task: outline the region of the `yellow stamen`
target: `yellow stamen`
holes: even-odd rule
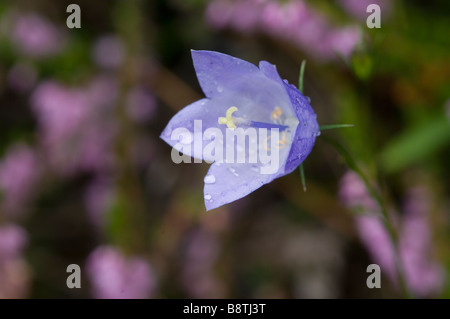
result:
[[[283,149],[286,145],[287,143],[286,138],[286,134],[284,131],[282,134],[282,138],[277,143],[277,148],[279,149]],[[271,136],[268,136],[265,141],[264,146],[264,147],[266,150],[270,150],[271,149],[268,145],[268,142],[271,138]]]
[[[238,108],[234,106],[231,106],[226,112],[226,117],[219,117],[218,120],[218,124],[226,124],[229,129],[234,130],[236,127],[235,120],[232,116],[232,114],[238,110]]]
[[[276,120],[280,119],[280,118],[282,114],[282,109],[280,107],[276,106],[273,112],[271,113],[270,118],[272,120]]]
[[[278,147],[279,149],[283,149],[286,145],[287,141],[286,140],[286,133],[283,131],[281,140],[279,141],[278,142]]]

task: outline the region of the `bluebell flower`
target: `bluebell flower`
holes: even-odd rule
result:
[[[205,178],[204,197],[206,209],[210,210],[239,199],[277,178],[290,173],[298,167],[311,152],[316,138],[320,133],[317,117],[312,108],[309,101],[296,87],[281,79],[275,66],[265,61],[261,61],[258,67],[246,61],[218,52],[192,50],[192,57],[198,80],[206,98],[197,101],[185,107],[172,118],[162,133],[161,138],[172,146],[172,160],[178,163],[182,161],[189,162],[191,157],[197,162],[205,161],[212,164]],[[225,135],[228,141],[222,141]],[[261,155],[258,160],[255,155]]]

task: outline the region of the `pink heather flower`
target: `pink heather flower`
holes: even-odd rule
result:
[[[398,222],[400,256],[403,264],[408,287],[417,295],[421,297],[429,296],[441,292],[444,274],[441,266],[430,258],[432,247],[431,229],[427,218],[427,213],[430,208],[429,198],[424,189],[417,188],[409,190],[404,210],[404,217]],[[397,278],[393,247],[388,233],[382,222],[379,211],[370,197],[361,179],[354,172],[349,172],[341,179],[340,197],[343,203],[348,207],[353,209],[358,208],[366,215],[359,214],[354,217],[357,230],[362,242],[367,248],[374,261],[379,264],[383,272],[389,276],[393,282],[397,284]]]
[[[87,265],[88,276],[90,277],[92,288],[92,293],[95,298],[104,299],[137,299],[148,298],[153,295],[155,286],[155,280],[152,269],[146,261],[139,257],[126,257],[119,251],[112,247],[105,246],[97,248],[88,258]]]
[[[69,136],[80,129],[82,122],[88,118],[89,112],[89,98],[86,93],[81,90],[69,89],[57,82],[48,81],[40,84],[36,89],[32,97],[32,106],[44,131],[53,138],[60,138]]]
[[[345,206],[354,209],[360,209],[366,212],[376,212],[378,209],[377,203],[370,197],[364,184],[360,177],[356,173],[349,171],[342,177],[340,182],[339,189],[339,197]]]
[[[6,215],[13,215],[24,211],[32,197],[34,188],[40,176],[40,170],[39,163],[35,151],[28,146],[23,144],[16,144],[7,151],[4,157],[0,162],[0,190],[2,194],[2,209]]]
[[[185,257],[183,263],[183,269],[181,275],[182,284],[189,295],[193,298],[218,298],[223,297],[223,293],[221,284],[215,277],[213,271],[213,267],[217,259],[219,250],[219,244],[215,234],[202,228],[200,228],[193,231],[188,238],[185,253]]]
[[[156,108],[156,104],[155,97],[146,89],[142,87],[134,87],[128,93],[126,99],[126,110],[129,117],[135,122],[140,124],[144,124],[150,120],[154,116]]]
[[[2,260],[16,258],[21,256],[27,242],[27,235],[25,230],[19,226],[14,224],[8,224],[6,225],[0,225],[0,264]]]
[[[38,119],[42,143],[48,155],[49,162],[57,172],[65,175],[72,174],[77,171],[96,171],[108,169],[114,161],[113,143],[117,130],[113,112],[116,88],[115,82],[111,81],[106,78],[97,78],[85,88],[70,88],[56,82],[48,81],[39,85],[32,96],[32,107]]]
[[[12,224],[0,226],[0,299],[4,299],[23,298],[27,297],[29,285],[29,273],[27,265],[23,258],[22,254],[27,241],[27,236],[25,231],[20,226]]]
[[[330,33],[328,36],[329,46],[328,50],[330,57],[336,53],[343,57],[347,57],[351,55],[355,48],[360,42],[362,36],[360,28],[356,27],[350,27],[346,28],[342,28]]]
[[[386,273],[390,278],[396,281],[396,268],[393,247],[389,236],[384,225],[382,223],[379,216],[369,215],[357,215],[355,218],[355,223],[358,234],[362,242],[365,246],[375,262],[380,265],[382,272]]]
[[[15,90],[19,92],[26,92],[30,90],[35,85],[37,77],[37,73],[35,68],[32,65],[24,63],[20,63],[15,65],[9,70],[7,78],[9,86]]]
[[[332,28],[328,23],[324,16],[321,15],[317,12],[308,7],[296,5],[297,6],[291,5],[294,10],[298,12],[298,17],[293,24],[290,25],[293,40],[300,48],[318,59],[327,60],[334,58],[334,53],[330,45],[329,39],[333,33],[334,30],[339,30],[339,28]]]
[[[17,48],[24,54],[33,57],[40,58],[54,55],[60,52],[64,45],[64,39],[61,31],[44,17],[36,14],[28,14],[17,17],[14,23],[12,31],[12,39]]]
[[[48,81],[40,84],[35,90],[31,98],[32,108],[38,119],[41,141],[45,150],[48,155],[48,161],[53,167],[55,171],[65,174],[71,173],[78,162],[78,144],[77,134],[82,131],[83,123],[86,122],[90,115],[90,105],[89,98],[86,93],[81,90],[69,89],[56,82]]]
[[[230,28],[240,32],[247,32],[252,33],[257,31],[268,34],[276,38],[291,43],[315,58],[321,60],[331,60],[336,59],[336,53],[347,59],[350,56],[361,39],[360,27],[355,26],[349,27],[341,27],[333,25],[324,15],[310,7],[302,0],[293,0],[281,3],[274,0],[245,0],[241,1],[221,0],[212,0],[206,10],[206,20],[212,26],[218,29]]]
[[[208,23],[212,26],[217,29],[221,29],[226,27],[228,23],[233,10],[232,4],[227,1],[223,1],[219,0],[220,1],[211,1],[206,9],[205,16]]]
[[[292,1],[284,4],[280,4],[278,9],[281,13],[279,24],[279,35],[283,34],[289,38],[295,38],[296,36],[311,37],[316,37],[323,30],[321,25],[324,21],[321,16],[317,15],[315,12],[305,5],[305,3],[298,1]]]
[[[97,40],[94,46],[93,55],[93,59],[96,64],[101,67],[107,69],[114,69],[120,66],[124,58],[125,54],[125,49],[123,44],[121,40],[117,37],[113,35],[105,35]]]
[[[283,14],[280,4],[271,1],[266,4],[263,8],[261,12],[260,23],[263,31],[271,35],[276,35],[277,31],[280,26],[280,24],[284,23]]]
[[[82,171],[93,172],[101,172],[106,171],[112,167],[113,167],[116,161],[114,146],[114,140],[118,130],[116,123],[110,122],[101,122],[101,120],[97,120],[97,123],[91,123],[85,127],[83,131],[78,134],[78,152],[76,168]]]
[[[105,216],[107,212],[111,207],[112,202],[114,198],[114,182],[109,177],[103,176],[97,176],[86,189],[84,200],[87,211],[91,220],[98,228],[102,228],[105,223]]]
[[[380,0],[339,0],[339,3],[344,10],[349,14],[359,20],[364,21],[366,20],[370,13],[367,13],[367,7],[371,4],[375,4],[379,5],[383,16],[391,11],[391,7],[392,1]]]
[[[246,1],[238,1],[233,7],[231,15],[232,15],[232,19],[230,21],[231,26],[237,30],[244,32],[251,32],[255,30],[258,26],[261,13],[262,9],[263,9],[262,5],[266,1],[260,0],[248,0]]]
[[[416,187],[411,189],[407,192],[405,204],[403,208],[405,213],[401,235],[400,247],[405,269],[411,289],[416,292],[419,296],[428,296],[439,292],[443,289],[444,276],[444,272],[441,266],[434,261],[431,255],[432,249],[432,236],[428,218],[428,213],[431,206],[429,195],[426,188],[420,187]]]
[[[332,60],[336,58],[336,54],[339,54],[345,58],[350,56],[361,38],[359,27],[338,27],[334,26],[321,14],[300,1],[292,1],[285,4],[279,5],[278,9],[275,7],[271,10],[280,10],[283,12],[279,18],[280,20],[276,25],[272,26],[280,36],[292,41],[300,48],[317,59],[326,60]]]

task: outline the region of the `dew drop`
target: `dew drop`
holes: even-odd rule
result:
[[[256,165],[252,165],[251,170],[255,172],[259,172],[259,167]]]
[[[238,175],[239,177],[239,175],[234,168],[231,167],[227,169],[233,174],[233,175],[237,177]]]
[[[205,194],[204,197],[205,200],[209,200],[209,202],[212,198],[213,197],[209,194]]]
[[[223,87],[219,86],[218,85],[217,90],[219,93],[223,92]]]
[[[207,184],[212,184],[216,182],[216,179],[214,175],[206,175],[204,179],[204,182]]]

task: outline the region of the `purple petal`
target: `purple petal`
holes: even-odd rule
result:
[[[271,79],[267,78],[259,69],[258,72],[247,78],[240,77],[234,80],[233,84],[222,94],[210,99],[203,99],[195,102],[187,106],[177,113],[170,121],[162,133],[160,137],[170,145],[186,155],[213,163],[214,158],[204,156],[203,149],[209,144],[208,140],[198,143],[208,128],[217,128],[221,131],[222,137],[226,136],[225,127],[227,126],[218,124],[218,118],[225,116],[226,110],[235,105],[238,109],[234,115],[248,120],[264,122],[271,122],[270,117],[276,105],[283,109],[283,114],[289,117],[296,118],[292,112],[290,103],[285,88]],[[174,131],[179,128],[184,128],[185,133],[191,137],[185,140],[183,145],[180,144],[180,138],[179,131]],[[288,155],[287,147],[281,155],[284,162]],[[195,120],[201,120],[201,127],[195,125]]]
[[[310,153],[314,145],[316,136],[320,133],[319,128],[315,114],[309,102],[296,87],[283,81],[280,77],[275,66],[265,61],[261,61],[259,65],[261,71],[269,78],[279,83],[284,86],[291,102],[293,112],[298,116],[299,124],[295,133],[290,152],[285,169],[285,174],[289,174],[291,172],[303,162]]]
[[[316,136],[320,135],[319,126],[317,122],[317,116],[314,112],[307,99],[303,96],[299,90],[292,85],[285,83],[285,87],[289,95],[290,99],[299,121],[292,143],[290,152],[286,163],[285,174],[289,174],[303,162],[310,153],[315,143]]]
[[[217,120],[219,116],[223,116],[226,112],[227,106],[219,103],[215,103],[208,99],[201,99],[185,107],[176,114],[172,118],[160,136],[164,141],[186,155],[199,159],[203,159],[207,161],[213,160],[209,158],[203,158],[203,149],[207,143],[200,145],[193,140],[198,141],[198,133],[200,133],[202,137],[205,130],[210,127],[217,127],[224,131],[224,127],[219,127]],[[175,134],[176,130],[181,128],[182,129],[187,129],[190,133],[191,138],[189,143],[190,147],[180,145],[179,135]],[[195,131],[195,120],[201,120],[201,130],[198,132]]]
[[[192,50],[192,55],[199,82],[204,92],[207,97],[216,100],[220,98],[226,99],[222,102],[227,103],[227,108],[233,106],[237,106],[242,113],[239,116],[255,121],[259,121],[266,122],[270,120],[270,115],[276,106],[279,106],[287,116],[295,115],[284,86],[274,66],[266,62],[261,63],[261,70],[251,63],[220,53],[209,51],[196,51]]]
[[[272,64],[266,61],[260,61],[259,66],[259,68],[264,75],[270,79],[276,82],[281,86],[284,86],[284,82],[283,81],[279,75],[275,65]]]
[[[241,77],[250,75],[261,72],[255,65],[243,60],[221,53],[210,51],[200,51],[192,50],[191,53],[198,80],[202,89],[206,96],[211,98],[234,86],[235,81]]]
[[[260,165],[247,163],[243,164],[215,163],[211,165],[211,166],[205,178],[204,194],[205,206],[208,211],[223,205],[234,201],[244,197],[259,188],[265,184],[269,183],[279,175],[275,174],[259,174]]]

